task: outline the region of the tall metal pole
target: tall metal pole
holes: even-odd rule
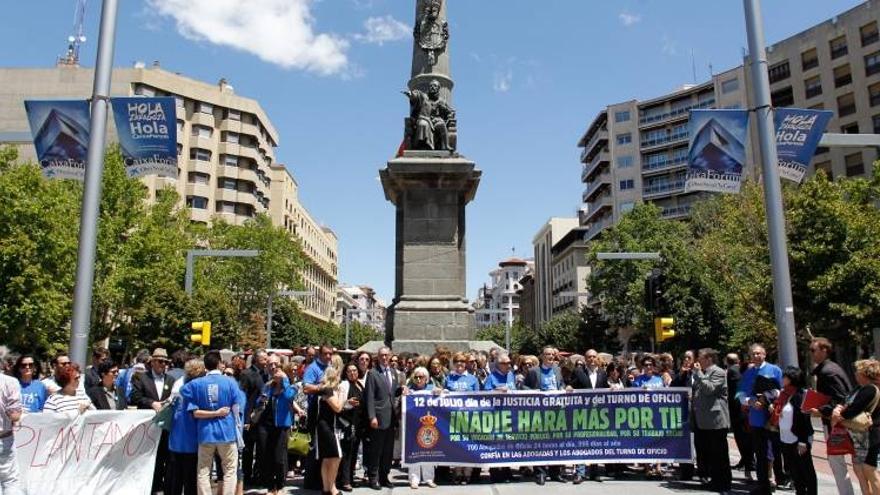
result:
[[[785,228],[785,222],[780,181],[777,168],[777,152],[775,138],[763,25],[761,15],[760,0],[744,0],[744,4],[749,50],[751,57],[751,81],[755,97],[756,124],[758,129],[768,227],[773,284],[775,318],[778,334],[779,360],[782,366],[797,366],[798,362],[793,304]]]
[[[118,6],[118,0],[104,0],[103,4],[92,98],[90,133],[80,227],[75,290],[73,304],[72,327],[70,342],[70,359],[84,367],[86,363],[90,326],[90,314],[92,301],[100,200],[103,173],[106,129],[109,101]]]

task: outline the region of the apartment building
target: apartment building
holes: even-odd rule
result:
[[[688,146],[688,111],[693,108],[754,108],[754,95],[749,82],[749,60],[746,56],[743,65],[713,76],[710,81],[646,101],[633,100],[608,106],[595,117],[578,143],[581,153],[583,192],[579,223],[587,228],[586,238],[592,240],[604,229],[614,224],[639,201],[651,201],[661,208],[664,219],[687,218],[692,203],[708,193],[684,193]],[[767,47],[768,68],[773,106],[831,110],[834,114],[827,133],[880,133],[880,4],[875,0],[869,0],[831,19]],[[807,174],[821,168],[833,178],[869,175],[878,156],[877,149],[840,148],[836,149],[819,148]],[[746,176],[758,174],[757,131],[753,128],[747,154]]]
[[[873,0],[863,3],[833,18],[768,47],[767,53],[772,102],[775,107],[787,107],[821,109],[832,111],[834,115],[827,129],[828,133],[880,133],[880,34],[877,23],[880,18],[880,3]],[[808,174],[822,168],[830,177],[856,177],[871,175],[874,161],[878,158],[878,149],[839,148],[835,149],[819,148]],[[746,57],[746,74],[751,75],[750,59]],[[752,133],[753,143],[757,136]]]
[[[553,268],[554,268],[552,247],[556,245],[570,232],[579,227],[579,218],[553,217],[548,220],[539,230],[533,239],[534,257],[534,325],[540,325],[553,317],[554,299]]]
[[[301,299],[301,307],[306,315],[320,321],[336,321],[338,280],[338,239],[331,229],[316,222],[299,200],[297,182],[286,166],[274,163],[271,167],[271,186],[270,193],[273,200],[270,204],[269,214],[274,224],[284,228],[299,242],[308,262],[300,275],[305,290],[313,292],[313,296]]]
[[[576,312],[588,304],[588,288],[587,281],[590,274],[590,267],[587,262],[588,247],[585,237],[588,227],[578,227],[571,230],[551,248],[551,306],[553,315],[565,312]]]
[[[512,257],[499,262],[498,267],[489,273],[490,281],[479,289],[477,298],[474,303],[476,323],[478,327],[484,327],[515,320],[520,316],[520,297],[518,293],[521,289],[520,280],[534,269],[534,261],[516,257]]]
[[[586,227],[585,238],[591,241],[604,229],[614,224],[639,201],[651,201],[660,207],[665,218],[682,218],[689,215],[691,204],[705,193],[684,193],[689,137],[689,112],[693,109],[720,108],[746,108],[746,96],[745,73],[742,66],[714,76],[708,81],[698,85],[688,85],[672,93],[646,101],[633,100],[610,105],[598,114],[578,143],[582,151],[580,157],[582,165],[581,180],[584,184],[581,209],[578,220],[580,225]]]
[[[353,305],[343,317],[343,321],[356,321],[364,325],[372,327],[377,333],[377,335],[384,335],[385,331],[386,305],[384,301],[378,296],[374,289],[369,286],[342,285],[338,288],[347,293],[349,298],[353,301]]]
[[[300,275],[305,287],[316,295],[301,301],[305,314],[319,321],[330,321],[335,318],[338,271],[338,241],[333,231],[315,221],[299,200],[296,180],[283,165],[275,163],[275,149],[279,140],[278,134],[265,112],[256,100],[236,95],[232,86],[225,80],[210,84],[167,71],[155,65],[150,68],[138,63],[132,68],[117,68],[112,71],[111,96],[172,96],[176,99],[179,167],[177,179],[148,176],[142,179],[149,189],[149,200],[155,200],[156,191],[168,187],[174,188],[188,208],[193,221],[207,223],[218,217],[237,226],[261,213],[269,215],[275,225],[283,227],[299,240],[309,263]],[[93,70],[76,66],[60,66],[53,68],[29,69],[0,69],[0,143],[17,145],[22,161],[36,160],[24,104],[27,99],[88,99],[92,93]],[[114,125],[108,125],[109,142],[117,141]]]

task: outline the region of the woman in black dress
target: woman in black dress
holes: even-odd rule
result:
[[[321,465],[321,472],[323,488],[323,495],[336,495],[340,494],[335,485],[336,479],[342,455],[342,448],[340,442],[342,435],[342,425],[337,416],[342,412],[345,401],[339,397],[340,372],[341,362],[339,368],[332,365],[327,367],[321,382],[322,394],[318,401],[318,412],[316,432],[317,437],[315,454]]]
[[[346,400],[340,418],[342,424],[343,434],[341,442],[343,454],[337,478],[337,484],[342,491],[351,492],[360,440],[363,410],[362,398],[363,394],[363,387],[360,382],[360,375],[357,363],[353,361],[345,366],[344,379],[339,386],[340,396]]]

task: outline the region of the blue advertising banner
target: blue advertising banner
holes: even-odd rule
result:
[[[88,102],[84,100],[63,101],[55,100],[28,100],[24,102],[38,159],[44,176],[48,178],[55,178],[84,180],[89,140],[90,116],[90,107]]]
[[[527,465],[553,465],[591,462],[610,463],[692,462],[689,416],[689,391],[686,387],[658,390],[641,389],[561,392],[452,392],[437,396],[424,392],[410,394],[404,398],[402,431],[404,463],[410,465],[420,463],[455,466],[512,467]]]
[[[111,99],[119,141],[127,173],[131,177],[139,177],[147,175],[155,175],[178,178],[176,106],[174,97],[121,97]]]
[[[746,110],[713,110],[691,110],[690,115],[690,135],[689,164],[684,192],[699,191],[739,193],[746,156],[749,115]]]
[[[800,183],[802,180],[829,121],[833,117],[833,112],[829,111],[783,108],[777,108],[774,117],[775,123],[778,160],[778,169],[780,177]]]

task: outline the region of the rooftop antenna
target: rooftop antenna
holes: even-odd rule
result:
[[[73,29],[73,34],[68,37],[68,46],[65,55],[58,58],[58,66],[69,66],[74,67],[79,66],[80,50],[82,45],[86,42],[86,38],[84,34],[84,22],[87,0],[76,0],[76,5]]]
[[[697,85],[697,76],[695,60],[694,51],[693,49],[691,50],[692,66],[693,84]]]

